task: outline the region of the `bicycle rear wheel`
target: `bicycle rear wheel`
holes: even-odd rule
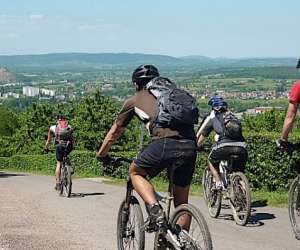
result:
[[[60,194],[65,196],[69,198],[71,196],[72,188],[71,166],[69,165],[65,165],[65,166],[61,168],[61,187]]]
[[[213,177],[210,171],[208,169],[207,171],[205,180],[205,184],[203,188],[204,196],[206,197],[205,200],[208,207],[209,213],[211,217],[216,218],[219,216],[221,210],[222,200],[222,194],[219,190],[213,189],[214,184]]]
[[[236,223],[237,224],[242,226],[246,225],[250,216],[251,210],[251,197],[249,184],[247,178],[244,174],[240,172],[237,172],[232,174],[231,181],[232,185],[231,190],[232,194],[230,200],[230,205],[233,211],[233,216]]]
[[[293,231],[295,235],[296,239],[300,240],[300,178],[298,177],[294,179],[291,185],[289,192],[288,205],[289,213],[289,217],[292,227]]]
[[[181,249],[208,250],[212,249],[212,242],[210,233],[206,222],[199,209],[194,206],[190,204],[182,204],[175,209],[170,218],[171,231],[178,231],[178,227],[182,229],[178,232],[178,242],[182,245]],[[173,247],[169,247],[163,249],[174,249]]]
[[[119,209],[117,223],[117,236],[118,250],[132,249],[133,250],[144,250],[145,244],[145,232],[143,227],[144,221],[142,211],[139,203],[137,199],[133,196],[131,196],[128,210],[125,209],[125,201],[122,202]]]

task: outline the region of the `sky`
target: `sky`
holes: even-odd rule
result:
[[[250,57],[300,57],[300,24],[299,20],[300,0],[171,0],[53,0],[0,0],[0,55],[31,54],[70,52],[85,52],[94,53],[111,52],[115,53],[120,52],[158,54],[177,56],[200,55],[214,57],[229,57],[233,58]]]

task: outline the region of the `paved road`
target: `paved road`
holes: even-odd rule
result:
[[[59,197],[53,189],[53,178],[47,176],[7,173],[0,172],[0,250],[47,249],[89,249],[116,250],[116,221],[117,213],[120,202],[123,198],[125,191],[124,187],[103,184],[92,180],[82,179],[74,181],[74,193],[71,199]],[[265,250],[300,250],[300,241],[295,240],[291,232],[286,209],[276,209],[260,206],[253,207],[252,219],[253,223],[246,227],[242,227],[235,225],[230,216],[230,210],[224,209],[221,219],[212,219],[208,217],[206,208],[201,198],[192,197],[191,202],[199,207],[205,216],[212,235],[214,249],[221,249],[228,250],[235,249],[242,250],[246,249]],[[147,235],[146,249],[153,249],[153,235]]]

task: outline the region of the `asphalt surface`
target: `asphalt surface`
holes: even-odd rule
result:
[[[125,187],[104,184],[92,179],[75,179],[73,185],[73,193],[71,198],[59,197],[53,188],[54,182],[52,177],[15,173],[0,172],[0,250],[47,249],[90,249],[113,250],[117,249],[116,242],[116,225],[118,208],[125,195]],[[245,227],[238,226],[232,219],[230,209],[222,209],[220,219],[211,219],[208,215],[207,209],[202,198],[192,197],[190,202],[200,208],[207,221],[212,237],[214,248],[228,250],[235,249],[242,250],[246,249],[265,250],[300,250],[300,242],[294,238],[290,227],[287,210],[270,208],[259,202],[253,204],[251,222]],[[153,234],[148,234],[146,240],[146,249],[153,249]]]

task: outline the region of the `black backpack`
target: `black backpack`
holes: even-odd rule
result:
[[[175,84],[168,79],[160,77],[156,77],[149,82],[146,87],[154,96],[157,100],[158,109],[158,113],[153,125],[160,127],[178,128],[187,126],[192,127],[193,125],[198,123],[199,112],[195,98],[188,93],[187,91],[177,88]]]
[[[230,111],[226,111],[223,115],[223,136],[235,140],[239,140],[243,138],[242,133],[242,128],[240,120]]]

